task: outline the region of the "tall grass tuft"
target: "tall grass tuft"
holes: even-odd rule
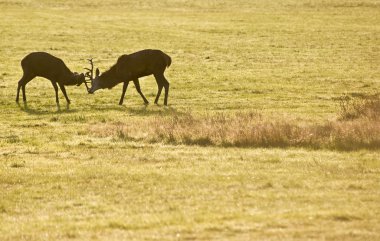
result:
[[[238,113],[236,114],[227,116],[223,114],[212,116],[197,118],[190,116],[176,116],[165,119],[156,119],[154,131],[151,136],[151,140],[156,141],[162,141],[174,144],[201,145],[231,146],[242,147],[295,147],[326,148],[350,150],[363,148],[372,149],[380,149],[380,122],[375,120],[363,119],[358,119],[351,121],[332,121],[322,124],[301,125],[297,122],[283,119],[273,120],[264,119],[252,113]]]
[[[359,118],[378,119],[380,118],[380,101],[379,94],[374,94],[376,95],[364,96],[359,98],[355,98],[345,95],[339,98],[340,109],[339,116],[339,120],[350,120]]]
[[[129,140],[190,145],[236,147],[293,147],[322,148],[348,150],[364,149],[380,149],[380,137],[379,98],[372,98],[359,102],[355,100],[341,104],[338,120],[328,121],[322,124],[304,124],[283,117],[275,119],[266,118],[255,112],[240,112],[233,114],[218,113],[213,115],[197,116],[191,113],[180,114],[176,113],[169,116],[161,116],[141,122],[124,124],[119,122],[106,124],[102,127],[94,127],[91,131],[101,136],[114,136],[118,140]]]

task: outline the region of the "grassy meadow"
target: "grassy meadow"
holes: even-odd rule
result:
[[[0,0],[0,241],[21,240],[380,240],[380,3],[375,0],[269,0],[221,0],[105,1]],[[54,91],[50,81],[38,77],[26,86],[27,104],[15,102],[17,83],[22,75],[20,60],[32,51],[45,51],[63,59],[71,71],[82,72],[88,65],[86,59],[92,57],[101,71],[107,70],[119,56],[147,48],[160,49],[172,57],[172,65],[164,72],[170,83],[169,106],[163,106],[163,93],[157,106],[153,102],[158,88],[152,75],[140,79],[141,88],[150,103],[147,107],[131,83],[128,88],[123,106],[118,106],[122,85],[88,95],[84,86],[65,88],[72,103],[68,107],[60,90],[60,109],[56,105]]]

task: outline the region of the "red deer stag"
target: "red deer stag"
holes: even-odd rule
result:
[[[96,69],[96,78],[91,80],[92,85],[88,92],[92,94],[97,90],[106,88],[110,89],[120,83],[123,83],[123,88],[121,98],[118,105],[122,105],[127,88],[130,81],[133,81],[137,91],[144,100],[145,104],[149,103],[143,94],[140,87],[139,81],[139,77],[147,76],[153,74],[156,80],[158,87],[158,92],[155,99],[155,104],[157,104],[159,98],[163,87],[165,90],[165,95],[164,104],[167,105],[168,94],[169,90],[169,83],[164,74],[165,69],[171,65],[171,57],[159,50],[146,49],[138,52],[127,55],[123,55],[119,57],[115,65],[101,75],[99,75],[99,68]]]
[[[19,101],[19,92],[22,87],[23,101],[26,102],[25,88],[26,84],[34,78],[38,76],[43,77],[50,80],[53,86],[55,91],[56,101],[57,105],[59,104],[58,91],[58,84],[66,99],[68,105],[70,102],[65,89],[65,85],[76,85],[78,86],[85,82],[88,91],[87,84],[85,80],[85,74],[79,74],[75,72],[71,72],[69,68],[65,64],[62,60],[49,54],[45,52],[34,52],[29,54],[21,60],[21,64],[23,71],[23,75],[18,84],[16,100],[17,104]]]

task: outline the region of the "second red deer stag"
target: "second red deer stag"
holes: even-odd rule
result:
[[[23,75],[18,84],[16,102],[20,101],[19,100],[19,95],[20,89],[22,89],[23,101],[26,102],[25,86],[29,82],[34,78],[38,76],[43,77],[50,80],[54,88],[55,92],[56,101],[57,105],[59,104],[58,93],[58,86],[59,86],[65,97],[68,104],[70,104],[70,101],[68,97],[65,89],[65,85],[76,85],[78,86],[84,83],[87,85],[85,81],[85,74],[79,74],[75,72],[71,72],[69,68],[65,64],[62,60],[47,53],[43,52],[34,52],[29,54],[21,61],[21,65],[23,70]]]
[[[141,90],[138,78],[145,76],[151,75],[153,74],[156,80],[158,87],[158,92],[155,99],[155,103],[157,103],[163,88],[165,88],[165,95],[164,104],[167,105],[168,94],[169,90],[169,81],[164,77],[164,72],[171,63],[171,58],[166,54],[159,50],[146,49],[138,52],[127,55],[123,55],[119,57],[115,65],[101,75],[99,75],[99,69],[96,69],[96,77],[91,81],[92,85],[88,92],[92,94],[97,90],[106,88],[110,89],[120,83],[123,83],[123,89],[119,104],[122,105],[126,90],[130,81],[133,81],[137,91],[143,99],[145,104],[149,103],[143,94]]]

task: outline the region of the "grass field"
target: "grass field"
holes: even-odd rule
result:
[[[380,94],[380,3],[375,0],[289,0],[279,1],[249,0],[221,1],[179,0],[149,1],[104,1],[0,0],[0,240],[282,240],[380,240],[380,119],[379,114],[352,119],[341,118],[342,97],[365,99]],[[88,95],[84,86],[66,88],[72,103],[68,108],[60,91],[60,109],[56,107],[53,87],[47,79],[38,78],[26,86],[27,105],[15,103],[17,83],[22,75],[20,60],[32,51],[45,51],[63,59],[71,70],[79,72],[88,66],[86,59],[92,56],[102,72],[108,69],[120,55],[147,48],[161,49],[172,57],[172,66],[165,72],[170,84],[169,107],[163,106],[163,95],[158,105],[153,104],[157,86],[152,76],[140,79],[142,90],[151,103],[147,107],[132,85],[128,88],[123,107],[118,105],[122,86]],[[374,113],[379,113],[379,105],[374,105]]]

